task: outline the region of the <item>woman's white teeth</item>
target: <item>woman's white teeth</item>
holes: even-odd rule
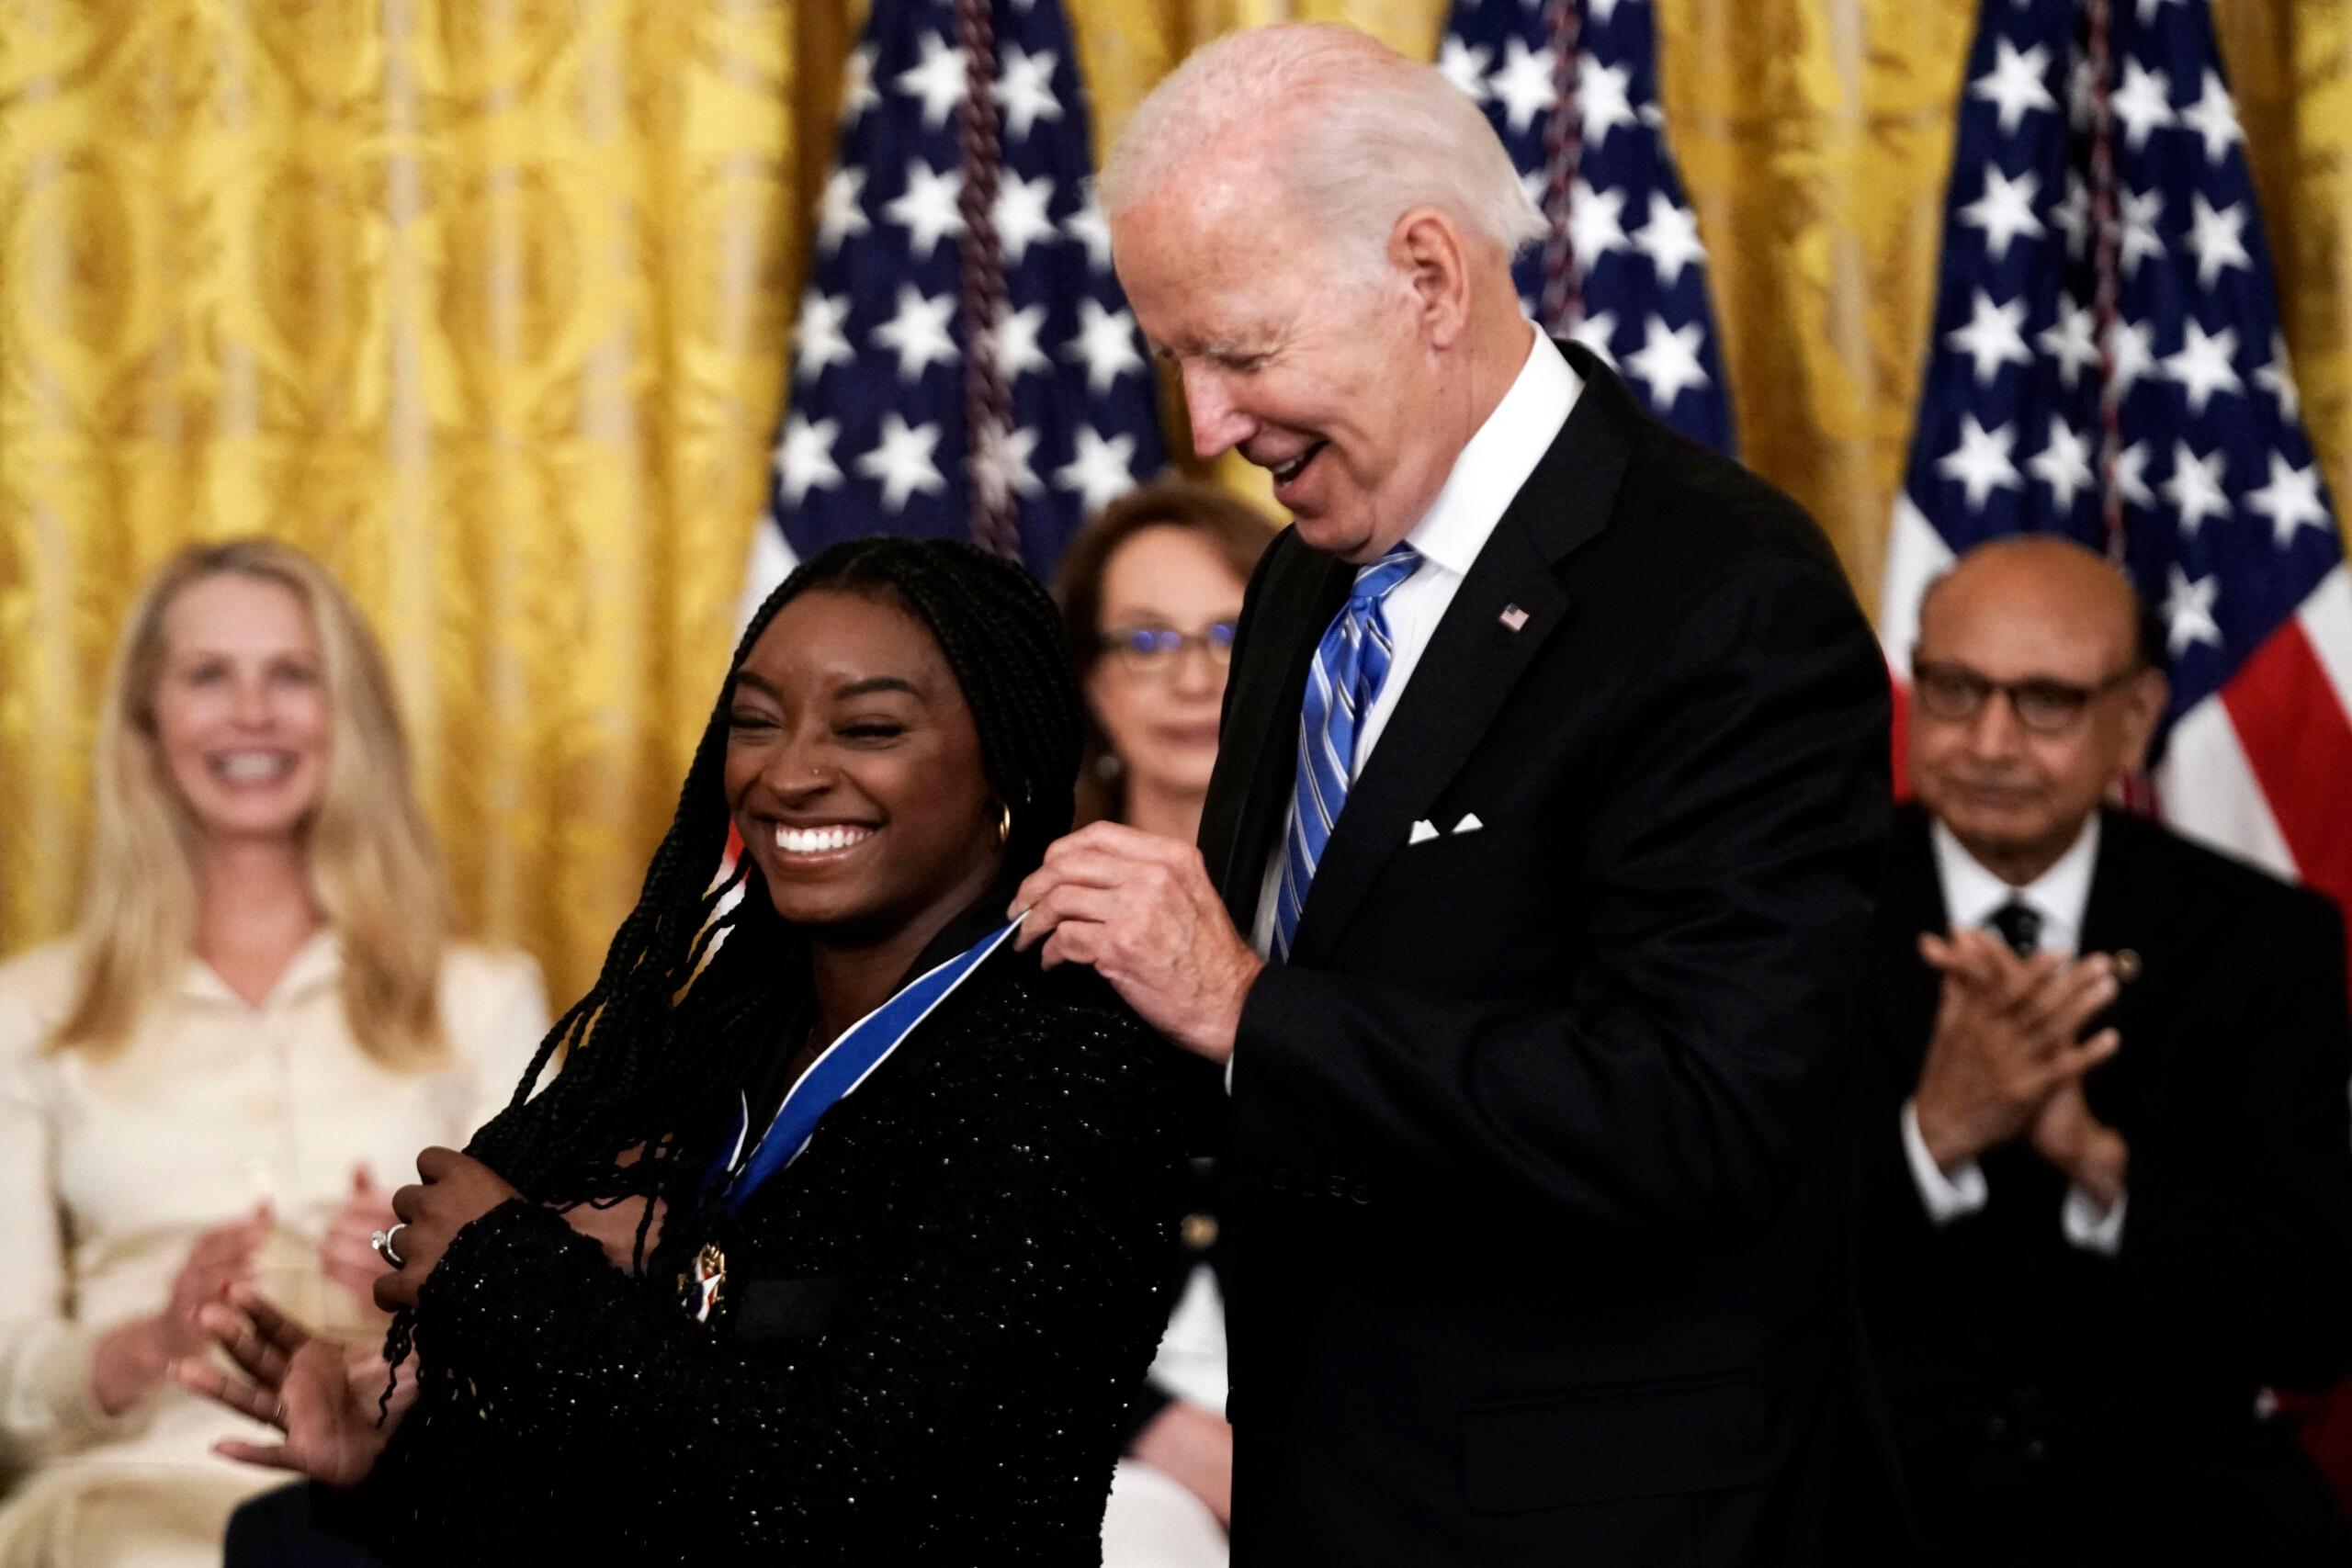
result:
[[[776,849],[788,853],[818,853],[844,849],[871,836],[872,829],[859,827],[840,826],[808,829],[796,829],[779,825],[775,829],[775,841]]]
[[[229,753],[215,760],[213,768],[223,778],[233,783],[258,782],[276,778],[292,770],[293,759],[287,753],[272,751]]]
[[[1277,483],[1285,483],[1297,475],[1317,448],[1311,446],[1288,461],[1276,465],[1271,471]]]

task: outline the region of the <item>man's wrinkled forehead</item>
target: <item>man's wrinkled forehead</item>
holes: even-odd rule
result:
[[[2138,636],[2137,603],[2126,576],[2091,552],[2052,538],[2028,538],[1978,547],[1929,586],[1919,610],[1922,644],[1992,643],[2045,649],[2064,646],[2105,666],[2133,654]]]
[[[1193,240],[1225,245],[1296,228],[1299,204],[1284,177],[1281,159],[1266,145],[1262,130],[1219,134],[1204,143],[1182,169],[1167,176],[1127,208],[1110,214],[1114,262],[1118,256],[1122,233],[1131,234],[1148,226],[1153,232],[1182,232]]]
[[[1966,594],[1946,595],[1921,622],[1914,660],[1961,664],[1981,675],[1998,680],[2048,680],[2089,686],[2115,676],[2135,661],[2131,628],[2111,625],[2108,618],[2041,596],[1990,599]]]
[[[1148,344],[1158,354],[1187,357],[1262,353],[1295,325],[1303,297],[1315,287],[1315,272],[1329,264],[1266,203],[1235,199],[1227,192],[1193,203],[1175,189],[1114,221],[1114,254]]]
[[[1155,188],[1141,194],[1147,203],[1170,198],[1221,222],[1262,203],[1282,183],[1286,150],[1283,140],[1287,117],[1274,112],[1262,118],[1239,120],[1208,129],[1181,164],[1159,181]]]

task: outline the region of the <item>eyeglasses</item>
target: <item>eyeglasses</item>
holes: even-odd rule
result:
[[[1196,633],[1186,634],[1167,626],[1145,626],[1114,628],[1101,634],[1100,647],[1124,672],[1140,676],[1172,671],[1180,663],[1186,649],[1199,648],[1214,667],[1224,668],[1229,661],[1236,625],[1230,621],[1216,621]]]
[[[2062,734],[2079,722],[2094,700],[2135,679],[2143,671],[2135,666],[2089,686],[2041,678],[2008,682],[1994,681],[1962,665],[1939,661],[1914,664],[1913,690],[1920,709],[1934,718],[1948,722],[1966,722],[1976,716],[1989,696],[1996,693],[2005,696],[2020,727],[2041,735]]]

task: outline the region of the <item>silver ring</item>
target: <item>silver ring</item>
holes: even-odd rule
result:
[[[395,1238],[398,1233],[407,1227],[407,1222],[399,1222],[388,1229],[373,1232],[370,1243],[372,1248],[390,1267],[396,1270],[404,1267],[404,1259],[396,1247]]]

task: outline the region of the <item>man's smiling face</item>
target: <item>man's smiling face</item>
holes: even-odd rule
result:
[[[1217,173],[1179,178],[1113,219],[1114,254],[1121,281],[1146,336],[1181,372],[1196,449],[1205,458],[1234,449],[1274,476],[1274,495],[1312,547],[1361,563],[1374,558],[1409,532],[1442,486],[1456,452],[1430,417],[1438,402],[1439,360],[1422,336],[1416,294],[1403,270],[1385,265],[1370,276],[1335,262],[1331,243],[1299,220],[1278,186],[1254,159]]]

